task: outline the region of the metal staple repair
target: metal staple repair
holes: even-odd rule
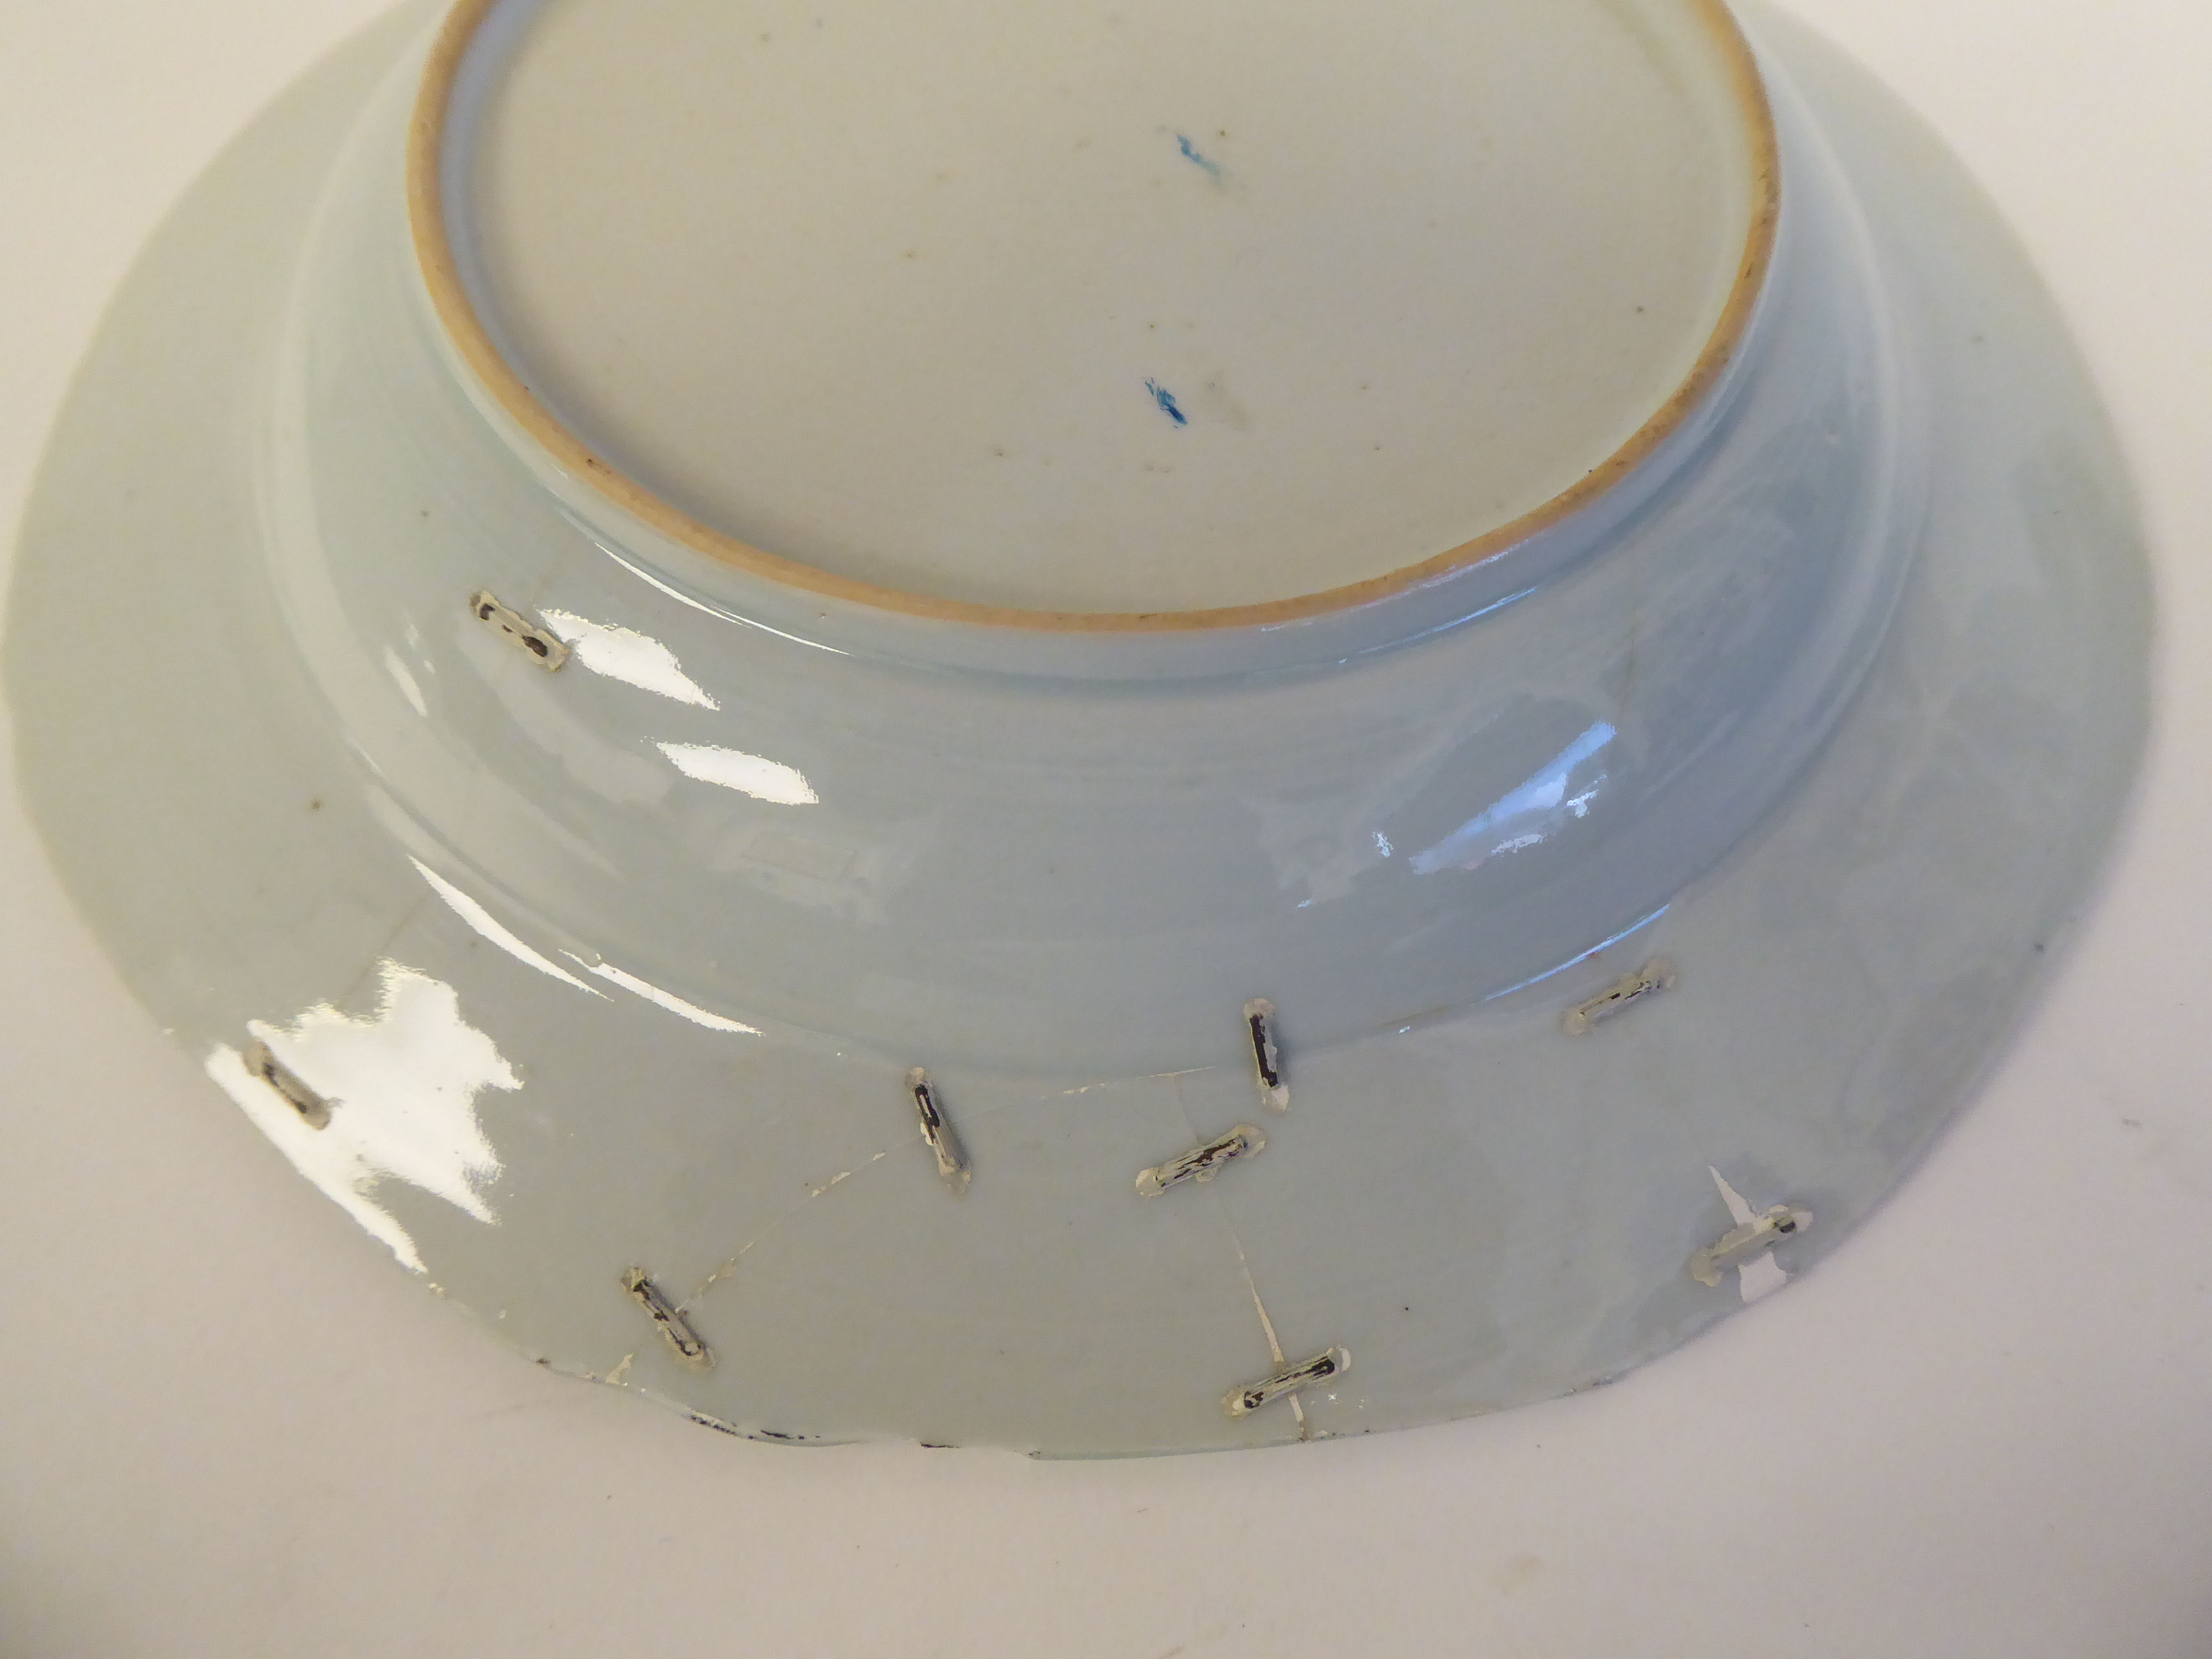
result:
[[[1136,1189],[1146,1197],[1155,1197],[1187,1182],[1209,1182],[1231,1163],[1266,1149],[1266,1135],[1256,1127],[1241,1124],[1229,1133],[1164,1164],[1143,1170],[1136,1179]]]
[[[249,1072],[266,1084],[293,1107],[307,1126],[317,1130],[327,1129],[331,1117],[331,1103],[309,1087],[296,1074],[277,1060],[265,1042],[257,1039],[247,1047],[242,1058]]]
[[[712,1351],[644,1269],[633,1267],[622,1276],[623,1288],[643,1307],[680,1359],[698,1369],[707,1369],[713,1364]]]
[[[1273,1003],[1261,998],[1247,1003],[1243,1012],[1250,1032],[1256,1079],[1263,1101],[1269,1109],[1278,1112],[1287,1111],[1291,1095],[1283,1072],[1279,1051],[1273,1031],[1276,1011]]]
[[[1780,1205],[1730,1231],[1714,1244],[1693,1254],[1688,1267],[1693,1278],[1707,1286],[1718,1286],[1727,1271],[1741,1267],[1781,1241],[1802,1234],[1811,1227],[1813,1218],[1809,1212]]]
[[[1674,988],[1678,975],[1674,963],[1666,957],[1658,957],[1620,980],[1611,989],[1568,1012],[1561,1020],[1562,1030],[1569,1036],[1585,1035],[1596,1024],[1622,1012],[1655,994]]]
[[[936,1157],[939,1175],[957,1191],[964,1190],[971,1177],[971,1167],[961,1142],[937,1103],[934,1090],[926,1069],[916,1067],[908,1073],[907,1081],[916,1106],[924,1139]]]
[[[488,591],[478,591],[470,601],[472,614],[516,647],[532,657],[549,672],[556,672],[565,665],[571,653],[569,646],[545,629],[536,625]]]
[[[1340,1346],[1296,1367],[1290,1367],[1260,1382],[1232,1392],[1224,1401],[1224,1410],[1231,1418],[1239,1418],[1309,1388],[1344,1376],[1352,1366],[1349,1351]]]

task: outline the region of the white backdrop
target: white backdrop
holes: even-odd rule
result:
[[[2149,770],[2093,921],[1987,1093],[1881,1217],[1806,1281],[1613,1389],[1498,1419],[1276,1453],[1085,1466],[897,1447],[795,1451],[724,1440],[612,1392],[558,1380],[516,1359],[428,1296],[309,1187],[138,1013],[65,907],[5,781],[0,805],[0,1656],[49,1656],[649,1653],[1160,1659],[1370,1655],[2188,1659],[2212,1653],[2212,13],[2202,0],[1783,0],[1867,60],[1948,136],[2006,208],[2075,323],[2138,469],[2162,588],[2159,720]],[[0,520],[12,526],[69,374],[133,252],[192,173],[283,82],[380,7],[377,0],[0,0]]]

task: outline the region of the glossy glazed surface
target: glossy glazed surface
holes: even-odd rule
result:
[[[1857,244],[1924,384],[1930,520],[1905,603],[1861,700],[1846,707],[1852,652],[1735,686],[1789,685],[1776,776],[1733,775],[1733,854],[1611,953],[1476,1012],[1339,1042],[1300,1031],[1294,950],[1194,994],[1195,1059],[1152,1067],[1120,1002],[1073,1008],[1069,1039],[1102,1044],[1097,1059],[1025,1059],[993,1018],[922,1045],[781,1020],[649,964],[653,931],[684,915],[608,903],[575,927],[520,899],[555,855],[658,880],[665,863],[623,864],[618,775],[654,820],[690,786],[789,815],[837,805],[842,778],[804,753],[662,720],[806,718],[865,754],[923,697],[1018,735],[1042,699],[1072,730],[1168,731],[1200,783],[1224,763],[1199,740],[1215,713],[1325,679],[1310,667],[1224,687],[1146,653],[1102,653],[1085,684],[956,672],[960,652],[842,615],[804,647],[696,608],[740,600],[658,548],[641,576],[589,540],[544,567],[511,513],[544,479],[421,498],[461,585],[407,611],[410,562],[376,470],[398,454],[434,478],[467,425],[385,392],[406,374],[301,374],[319,285],[304,280],[283,377],[251,347],[325,163],[279,130],[239,151],[147,265],[92,369],[33,519],[9,640],[27,781],[65,871],[140,992],[307,1174],[530,1352],[676,1398],[738,1426],[798,1435],[893,1433],[1080,1452],[1200,1447],[1392,1425],[1536,1398],[1612,1374],[1710,1322],[1753,1285],[1700,1286],[1686,1265],[1752,1207],[1802,1202],[1818,1223],[1783,1259],[1801,1267],[1876,1200],[1927,1139],[2002,1025],[2094,857],[2135,749],[2142,603],[2122,479],[2046,310],[1971,193],[1908,137],[1834,103],[1821,116],[1878,232]],[[1463,669],[1579,653],[1560,597],[1604,588],[1629,540],[1558,555],[1539,593],[1449,634],[1358,664],[1369,688],[1459,649]],[[1263,1153],[1197,1190],[1145,1200],[1132,1178],[1261,1109],[1240,1045],[1243,1003],[1262,989],[1279,1006],[1293,1101]],[[1570,844],[1595,724],[1565,730],[1445,828],[1529,815],[1528,843],[1492,849],[1469,877]],[[1222,1393],[1340,1343],[1355,1368],[1304,1408],[1224,1417]],[[968,1196],[948,1196],[902,1093],[915,1062],[927,1064],[975,1160]],[[565,631],[575,660],[551,678],[468,616],[478,581]],[[639,1262],[661,1275],[721,1360],[704,1374],[683,1367],[618,1282]],[[1657,953],[1680,965],[1676,988],[1575,1040],[1559,1016]],[[325,1133],[277,1111],[240,1058],[256,1040],[338,1105]],[[1877,465],[1911,398],[1873,393],[1857,439],[1798,428],[1801,447]],[[1140,999],[1184,954],[1152,912],[1112,984]],[[1915,542],[1871,536],[1784,573],[1899,572]],[[1848,637],[1880,633],[1881,584],[1867,580],[1819,622]],[[984,875],[1029,881],[1003,807],[981,819]],[[914,799],[957,815],[981,766],[918,770]],[[173,416],[149,419],[149,364],[174,362],[178,317],[225,313],[160,380]],[[1721,418],[1654,490],[1690,490],[1733,439]],[[1747,697],[1683,743],[1692,760],[1759,730]],[[722,934],[757,958],[806,948],[807,929],[757,923]],[[826,865],[781,876],[793,908],[841,919],[820,887]],[[1778,793],[1828,732],[1816,766],[1747,839],[1746,797]],[[1820,626],[1746,602],[1785,658]],[[1614,833],[1673,846],[1648,788]],[[1769,512],[1770,531],[1820,501],[1808,469]],[[1356,733],[1458,718],[1413,702]],[[197,555],[143,569],[131,554],[155,537]],[[1621,584],[1607,614],[1624,620],[1665,593]],[[1171,861],[1119,865],[1138,900]],[[455,754],[482,772],[473,792],[439,786]],[[1142,748],[1125,772],[1116,787],[1158,787]],[[898,690],[817,711],[836,686]],[[325,209],[319,246],[342,248],[345,214]],[[775,679],[817,659],[852,678]],[[156,832],[133,805],[153,794],[171,806]],[[694,649],[683,624],[746,643]],[[347,166],[386,168],[367,138]]]
[[[1538,508],[1602,465],[1668,403],[1717,331],[1752,235],[1761,111],[1745,103],[1711,9],[1680,0],[1507,0],[1343,8],[1300,0],[1256,14],[1238,0],[1145,0],[1103,5],[619,4],[509,0],[486,15],[450,114],[447,216],[477,307],[540,398],[617,466],[720,532],[831,573],[935,597],[1044,611],[1146,612],[1268,603],[1375,578],[1442,554]]]
[[[412,77],[403,70],[360,129],[325,197],[283,337],[262,474],[277,589],[310,672],[442,874],[567,944],[719,1018],[939,1063],[1112,1079],[1233,1060],[1248,999],[1273,999],[1291,1041],[1312,1048],[1468,1006],[1550,973],[1644,921],[1738,841],[1822,743],[1875,650],[1910,553],[1922,501],[1905,464],[1918,410],[1899,386],[1886,302],[1850,195],[1802,112],[1782,111],[1793,191],[1763,309],[1727,380],[1659,454],[1585,514],[1451,579],[1290,627],[1091,640],[908,616],[793,590],[678,545],[564,474],[459,371],[426,307],[391,190]],[[502,595],[585,647],[557,680],[538,672],[453,602],[457,584]]]

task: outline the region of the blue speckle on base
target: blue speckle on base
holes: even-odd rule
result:
[[[1177,143],[1182,155],[1218,181],[1223,181],[1225,178],[1224,168],[1201,153],[1188,136],[1177,135]]]
[[[1173,393],[1152,379],[1146,382],[1146,388],[1161,410],[1173,419],[1177,427],[1188,427],[1188,419],[1180,408]]]

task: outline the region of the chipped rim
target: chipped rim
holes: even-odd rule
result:
[[[908,617],[1045,633],[1109,635],[1193,633],[1292,623],[1363,606],[1473,568],[1577,514],[1626,478],[1690,419],[1718,383],[1741,348],[1773,261],[1780,211],[1780,149],[1772,109],[1754,53],[1724,0],[1684,0],[1719,50],[1751,137],[1752,215],[1744,253],[1716,327],[1686,379],[1626,443],[1568,489],[1522,516],[1439,555],[1377,577],[1289,599],[1226,607],[1146,612],[1089,612],[1031,610],[940,598],[850,578],[763,550],[699,520],[604,459],[528,386],[493,339],[465,286],[449,236],[442,164],[447,121],[460,70],[479,29],[503,0],[457,0],[430,52],[413,112],[406,160],[407,204],[415,252],[436,315],[463,359],[505,412],[564,470],[655,531],[739,571],[816,595]]]

